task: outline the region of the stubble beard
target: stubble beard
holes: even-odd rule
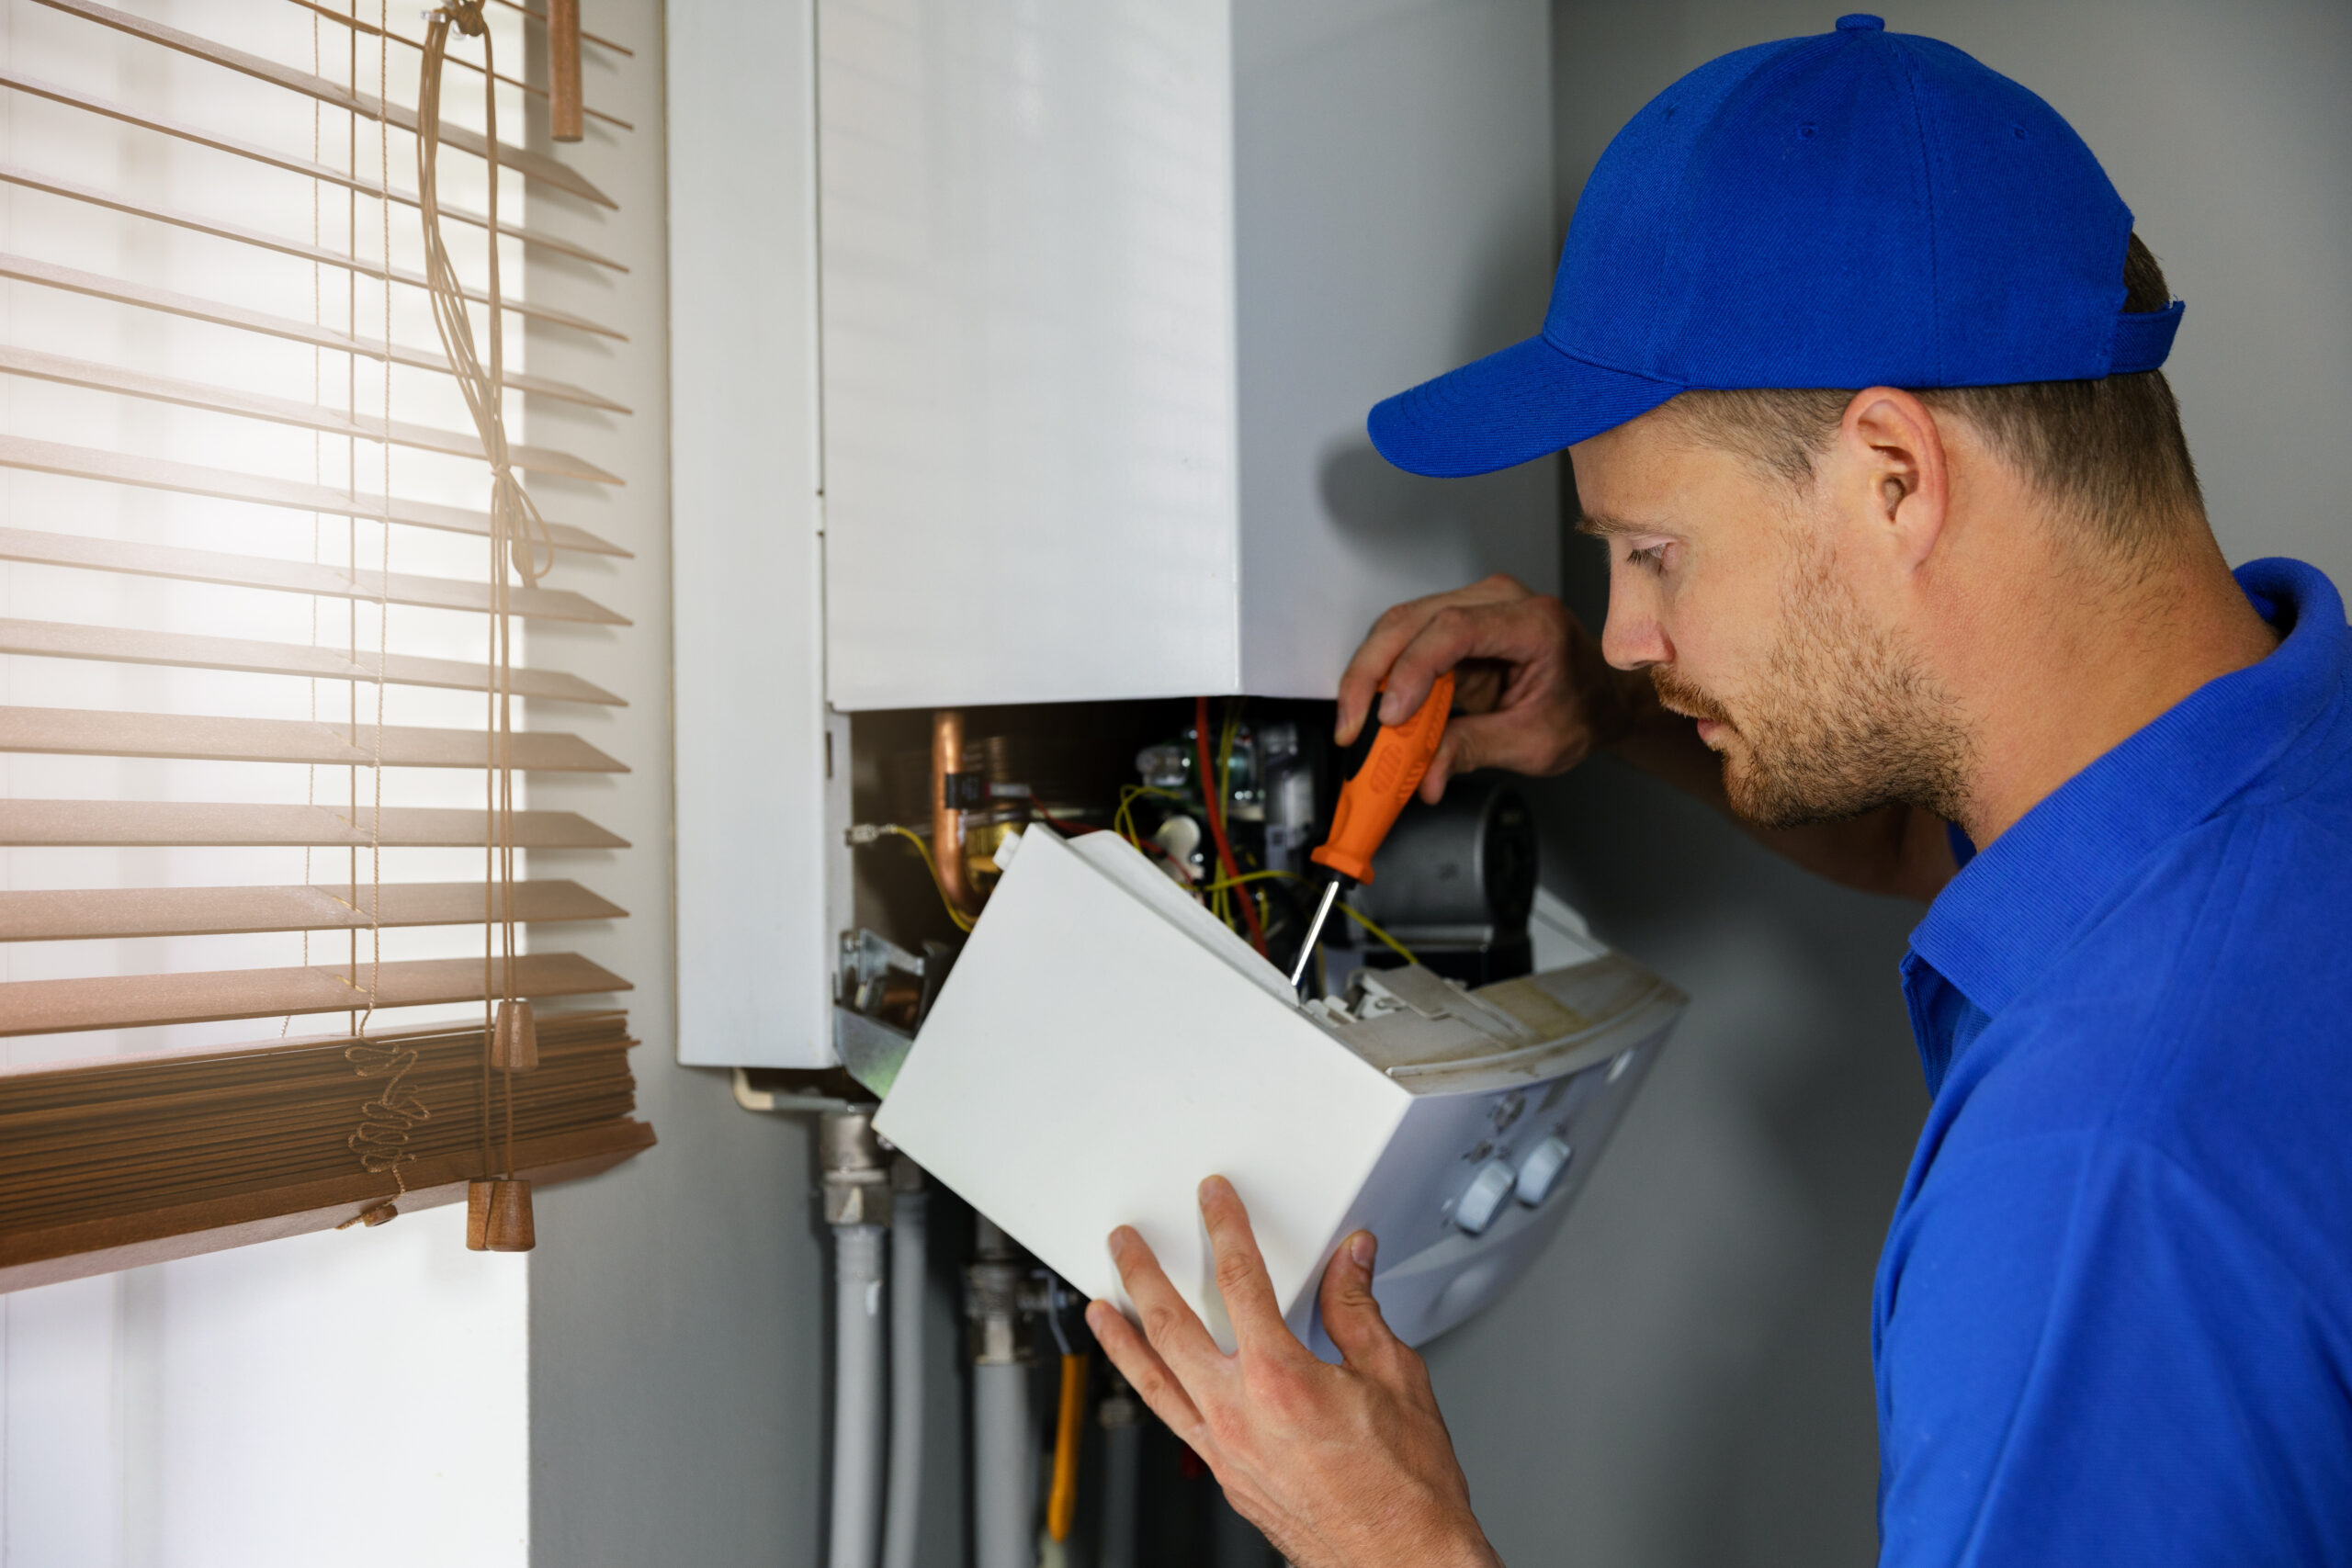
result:
[[[1653,684],[1668,707],[1724,725],[1724,781],[1729,806],[1742,819],[1766,829],[1788,829],[1858,817],[1891,804],[1910,804],[1956,821],[1964,805],[1973,744],[1953,703],[1914,651],[1888,628],[1870,624],[1838,581],[1831,554],[1818,550],[1794,562],[1784,588],[1782,631],[1739,721],[1720,704],[1663,665],[1651,668]]]

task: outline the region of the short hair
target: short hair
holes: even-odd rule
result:
[[[2173,393],[2161,369],[2086,379],[1916,390],[1929,408],[1968,419],[1996,451],[2109,547],[2130,558],[2160,548],[2186,521],[2204,519],[2203,497]],[[1857,389],[1803,389],[1690,390],[1666,405],[1697,438],[1731,448],[1798,484],[1811,480],[1815,458],[1826,450]],[[2126,312],[2154,312],[2167,308],[2172,297],[2158,261],[2135,232],[2129,240],[2123,271]]]

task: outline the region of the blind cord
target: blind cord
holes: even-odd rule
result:
[[[553,563],[553,542],[545,520],[514,473],[504,423],[504,364],[498,213],[500,188],[493,42],[482,15],[483,0],[447,0],[429,15],[417,106],[419,188],[428,285],[435,326],[492,468],[489,685],[484,978],[484,1109],[488,1114],[492,1059],[501,1031],[501,1013],[523,1019],[517,993],[514,902],[511,689],[513,627],[509,569],[532,589]],[[451,27],[482,41],[488,222],[488,365],[477,350],[466,297],[444,242],[437,191],[442,71]],[[505,1070],[503,1175],[514,1175],[514,1083]],[[484,1168],[492,1162],[485,1123]]]
[[[383,362],[381,479],[387,513],[379,527],[376,708],[370,761],[372,800],[368,834],[368,919],[370,959],[364,1010],[352,1015],[353,1043],[345,1053],[360,1078],[383,1078],[381,1090],[362,1107],[362,1122],[350,1141],[365,1169],[394,1179],[395,1197],[359,1217],[370,1225],[394,1216],[398,1201],[406,1195],[404,1167],[416,1156],[410,1145],[413,1128],[431,1118],[427,1106],[405,1080],[415,1064],[416,1052],[371,1044],[364,1038],[378,1004],[381,977],[381,835],[389,621],[392,402],[392,366],[389,354]],[[391,242],[388,133],[379,122],[379,229],[384,266],[384,334],[389,345],[392,331]],[[389,102],[388,50],[379,44],[379,101]],[[348,408],[356,423],[356,355],[349,359]],[[354,115],[345,151],[354,176],[357,170],[357,119]],[[356,495],[357,439],[352,437],[345,473],[353,494]],[[352,850],[349,907],[357,912],[357,851]],[[356,599],[351,601],[351,663],[357,667]],[[348,240],[356,254],[356,193],[350,197]],[[356,678],[352,679],[346,712],[356,739]],[[356,336],[356,273],[351,276],[349,326]],[[357,989],[356,926],[351,936],[352,976],[346,983]],[[357,82],[357,31],[352,34],[351,79]],[[356,517],[346,558],[356,567]],[[356,765],[351,807],[356,809]],[[379,0],[380,19],[389,1]],[[310,879],[306,849],[305,883]]]

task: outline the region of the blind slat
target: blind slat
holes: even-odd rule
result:
[[[222,585],[486,614],[492,608],[489,583],[288,560],[13,528],[0,528],[0,559]],[[569,590],[513,589],[509,595],[511,612],[525,618],[612,626],[628,626],[627,619]]]
[[[327,485],[281,479],[137,455],[0,434],[0,467],[269,506],[487,536],[490,526],[487,513],[403,499],[336,490]],[[558,548],[627,558],[631,553],[575,527],[551,523],[548,530]]]
[[[87,0],[36,0],[40,4],[313,98],[333,107],[414,133],[417,124],[413,109],[386,104],[367,94],[192,33]],[[582,175],[553,159],[501,142],[496,153],[500,165],[610,209],[618,206]],[[484,136],[462,127],[444,124],[440,136],[445,145],[480,156],[488,156],[490,146]]]
[[[85,360],[0,344],[0,373],[300,427],[339,436],[381,441],[388,432],[382,418],[130,370]],[[510,444],[509,456],[517,468],[618,485],[621,479],[572,454],[523,444]],[[449,432],[393,420],[388,428],[392,445],[478,459],[485,457],[479,435],[471,432]]]
[[[583,29],[579,33],[583,41],[590,42],[624,57],[634,58],[635,51],[623,45]],[[498,0],[499,4],[521,13],[532,20],[544,26],[546,19],[545,13],[517,0]]]
[[[373,725],[19,706],[0,708],[0,752],[393,767],[483,768],[490,741],[482,730]],[[556,731],[518,731],[510,738],[512,765],[519,770],[573,773],[625,773],[630,770],[576,736]]]
[[[0,67],[0,86],[311,179],[321,180],[374,200],[388,198],[405,207],[418,207],[418,197],[398,187],[388,188],[366,176],[156,116]],[[628,266],[566,238],[501,218],[500,234],[626,274]],[[487,216],[444,202],[437,209],[446,219],[486,230]]]
[[[381,361],[389,356],[394,364],[445,374],[451,371],[440,349],[425,350],[359,337],[338,330],[13,254],[0,254],[0,277],[32,283],[201,321],[243,330]],[[508,389],[624,414],[632,410],[588,389],[549,378],[510,370],[505,378]]]
[[[0,982],[0,1037],[362,1010],[379,1009],[483,1000],[485,966],[481,957],[360,964],[357,976],[320,965],[76,979]],[[514,963],[514,993],[531,998],[617,992],[632,988],[630,983],[576,953],[522,954]],[[503,960],[490,965],[492,996],[506,989]]]
[[[197,213],[136,201],[96,187],[46,175],[14,164],[0,163],[0,184],[5,184],[356,274],[369,279],[421,288],[429,287],[424,276],[398,267],[389,267],[351,254],[216,220]],[[620,341],[627,335],[597,322],[516,295],[503,299],[503,309],[518,316]],[[469,300],[487,306],[487,292],[469,286],[462,290]]]
[[[352,1041],[345,1029],[196,1049],[166,1049],[63,1063],[0,1066],[0,1116],[79,1108],[87,1115],[117,1095],[134,1100],[210,1093],[243,1076],[260,1072],[275,1082],[343,1081],[349,1065],[339,1055]],[[625,1011],[568,1009],[536,1021],[543,1053],[607,1040],[630,1047]],[[367,1035],[379,1043],[405,1041],[430,1051],[435,1042],[464,1050],[481,1041],[480,1021],[454,1023],[407,1024]],[[462,1058],[467,1068],[478,1065],[469,1055]],[[0,1166],[0,1185],[8,1178]]]
[[[425,47],[423,42],[359,17],[334,10],[314,0],[291,0],[291,3],[325,19],[372,38],[385,38],[421,52]],[[495,79],[501,84],[543,100],[549,99],[549,90],[498,72]],[[595,118],[628,132],[636,129],[632,123],[583,104],[581,110],[587,118]],[[483,73],[483,66],[453,51],[445,56],[445,64],[463,69],[479,77]]]
[[[488,832],[486,812],[463,808],[334,807],[322,805],[20,799],[0,801],[0,847],[146,847],[256,848],[481,847]],[[572,812],[523,809],[513,814],[514,840],[520,849],[618,850],[630,847],[627,840]]]
[[[0,653],[370,682],[377,678],[377,655],[367,649],[356,660],[346,651],[332,648],[0,617]],[[490,682],[485,665],[472,661],[390,654],[383,658],[382,676],[389,683],[487,692]],[[516,668],[509,672],[513,693],[529,698],[625,705],[621,698],[565,671]]]
[[[484,885],[476,883],[386,883],[377,886],[343,885],[120,889],[0,890],[0,941],[85,940],[424,926],[482,924],[486,918]],[[514,919],[530,923],[624,918],[626,911],[573,881],[519,881],[514,885]]]

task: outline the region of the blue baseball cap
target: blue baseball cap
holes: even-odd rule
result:
[[[1753,46],[1702,65],[1658,95],[1613,139],[1587,183],[1567,237],[1542,333],[1377,404],[1367,422],[1374,446],[1396,467],[1429,476],[1467,476],[1512,466],[1599,434],[1690,389],[1965,386],[2094,378],[2158,367],[2167,356],[2183,309],[2126,314],[2122,275],[2133,219],[2087,146],[2042,98],[1944,42],[1886,31],[1879,17],[1847,15],[1831,33]]]

